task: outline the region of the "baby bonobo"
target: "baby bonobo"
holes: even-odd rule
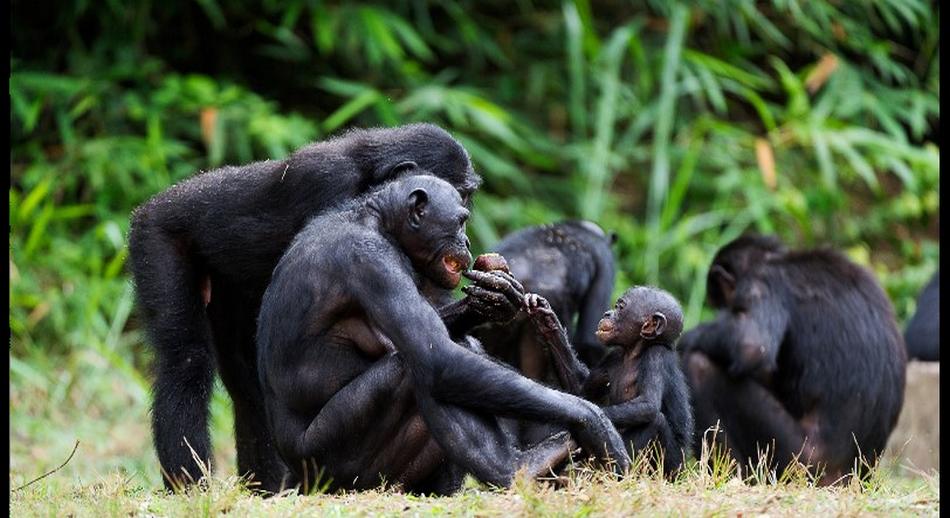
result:
[[[535,294],[526,294],[526,305],[541,338],[550,351],[557,374],[564,389],[601,405],[632,451],[648,448],[654,442],[662,449],[663,473],[669,477],[675,475],[683,465],[685,453],[691,449],[693,421],[686,382],[673,347],[682,330],[683,315],[679,304],[673,296],[661,289],[645,286],[636,286],[627,290],[617,301],[614,309],[607,311],[598,324],[597,337],[608,349],[608,354],[590,371],[578,358],[564,328],[545,299]]]
[[[486,482],[506,486],[519,468],[538,475],[567,455],[571,443],[563,430],[529,449],[520,449],[508,435],[496,416],[519,416],[525,419],[560,423],[588,452],[615,459],[621,471],[628,461],[621,438],[602,411],[588,401],[544,387],[452,340],[446,326],[422,291],[427,282],[449,290],[457,286],[463,274],[489,276],[501,274],[465,271],[472,260],[464,227],[469,214],[458,192],[446,181],[424,174],[397,179],[334,211],[316,217],[300,232],[277,265],[264,296],[258,324],[258,363],[268,420],[279,453],[306,489],[316,468],[332,478],[331,488],[368,489],[387,481],[401,484],[406,490],[449,492],[453,489],[436,480],[450,463]]]

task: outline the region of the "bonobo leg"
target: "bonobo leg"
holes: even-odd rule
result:
[[[222,381],[233,403],[238,474],[250,477],[251,489],[273,493],[294,485],[295,481],[279,456],[268,428],[257,372],[255,348],[254,344],[255,302],[225,283],[214,279],[213,284],[213,295],[208,310],[211,321]]]
[[[623,434],[624,439],[628,446],[632,448],[631,455],[639,451],[648,451],[650,456],[654,455],[652,448],[660,447],[663,463],[662,467],[664,475],[670,477],[680,470],[685,461],[685,456],[688,452],[682,451],[675,439],[664,413],[658,413],[653,421],[645,425],[636,426],[626,430]]]
[[[428,431],[416,408],[411,380],[407,376],[399,354],[395,353],[381,358],[335,393],[318,414],[299,434],[289,454],[303,461],[312,459],[329,470],[335,484],[361,489],[376,487],[379,483],[381,474],[391,477],[390,481],[401,483],[410,489],[430,477],[444,461],[445,456]],[[323,377],[320,366],[316,365],[310,375],[312,381],[320,383]],[[327,365],[324,370],[327,375],[332,375],[333,365]],[[305,491],[312,481],[302,480]],[[302,380],[301,387],[307,389],[308,383]],[[278,430],[278,434],[287,432]]]
[[[417,397],[420,401],[420,409],[432,428],[436,427],[426,414],[437,407],[424,407],[421,402],[429,395],[440,405],[464,407],[467,411],[531,420],[556,422],[566,425],[579,444],[600,459],[611,458],[618,473],[624,471],[629,466],[629,459],[620,436],[606,415],[594,404],[575,396],[557,391],[528,379],[511,369],[492,360],[488,357],[459,347],[451,347],[436,355],[413,357],[418,364],[410,364],[417,388]]]
[[[719,421],[727,442],[739,464],[744,468],[758,464],[759,452],[767,451],[776,468],[780,472],[799,454],[801,462],[814,466],[821,448],[819,437],[806,437],[805,431],[796,419],[792,417],[770,391],[758,383],[749,379],[735,379],[730,377],[704,354],[698,351],[690,351],[685,358],[688,378],[693,389],[697,430],[701,431]]]
[[[534,478],[547,472],[566,459],[574,444],[566,431],[559,432],[525,450],[519,450],[517,443],[517,437],[507,432],[494,416],[476,413],[451,405],[438,403],[426,390],[416,390],[417,402],[433,435],[452,462],[464,467],[482,481],[502,487],[509,487],[517,470],[524,470],[527,476]]]
[[[156,226],[150,224],[141,217],[135,218],[130,236],[131,262],[139,309],[144,319],[150,342],[155,351],[155,379],[153,387],[152,418],[153,437],[166,488],[173,489],[201,479],[202,472],[193,457],[189,445],[203,464],[210,465],[211,451],[208,429],[208,406],[213,383],[214,367],[210,330],[200,289],[203,273],[197,271],[180,242]]]

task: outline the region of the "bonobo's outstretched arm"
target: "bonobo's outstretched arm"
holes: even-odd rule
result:
[[[629,459],[619,435],[604,414],[593,404],[577,397],[559,392],[532,381],[484,356],[461,347],[453,342],[434,308],[423,298],[407,272],[399,267],[400,258],[388,243],[379,241],[374,243],[363,242],[348,265],[353,270],[341,276],[354,300],[360,301],[370,320],[388,337],[403,356],[417,392],[422,391],[436,401],[482,412],[525,419],[553,421],[567,425],[580,445],[601,458],[608,457],[616,461],[618,469],[623,470],[629,465]],[[451,424],[432,422],[440,413],[423,411],[431,430],[436,433],[442,428],[451,429]]]
[[[467,297],[439,307],[438,312],[453,340],[469,333],[473,328],[488,322],[504,323],[514,318],[523,305],[524,287],[510,275],[500,271],[488,272],[470,270],[462,274],[474,283],[462,289]]]
[[[662,398],[666,387],[667,381],[663,375],[668,370],[664,368],[662,354],[667,346],[663,344],[646,345],[637,367],[637,386],[639,391],[636,397],[625,402],[602,408],[617,428],[623,430],[634,426],[648,424],[654,421],[661,411]]]
[[[554,367],[562,387],[571,394],[581,395],[591,373],[584,363],[580,361],[573,346],[570,342],[566,330],[560,322],[557,316],[546,299],[536,294],[526,294],[525,299],[526,307],[541,342],[550,352],[552,356]]]

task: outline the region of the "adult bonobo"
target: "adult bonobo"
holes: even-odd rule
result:
[[[599,322],[596,333],[599,340],[609,348],[607,353],[591,370],[578,359],[565,329],[547,301],[536,294],[526,294],[527,311],[540,338],[549,348],[560,383],[566,390],[602,405],[605,412],[621,433],[631,452],[655,446],[662,459],[662,472],[669,478],[679,472],[692,445],[693,424],[688,387],[673,347],[682,330],[683,314],[679,303],[672,295],[658,288],[647,286],[633,286],[625,292]],[[658,467],[657,457],[650,459]]]
[[[588,221],[566,221],[560,223],[543,225],[521,229],[507,236],[491,249],[506,259],[511,272],[523,285],[525,290],[542,296],[551,306],[561,322],[570,329],[571,340],[581,359],[589,366],[593,366],[607,350],[595,337],[598,320],[609,306],[615,278],[614,258],[611,248],[616,236],[604,232],[598,225]],[[534,379],[557,383],[546,354],[537,339],[525,313],[521,313],[514,321],[502,324],[491,324],[480,327],[473,332],[483,343],[487,352],[520,369],[525,375]]]
[[[788,251],[776,238],[750,235],[738,238],[721,249],[714,258],[706,281],[709,303],[720,310],[716,319],[692,329],[681,337],[680,347],[693,395],[697,438],[719,420],[727,443],[742,466],[757,462],[757,451],[768,449],[778,470],[784,469],[795,455],[821,475],[820,482],[826,484],[845,479],[857,462],[860,474],[864,471],[859,455],[874,465],[895,425],[903,403],[906,355],[890,302],[872,275],[837,252],[826,249]]]
[[[611,456],[623,470],[629,461],[617,432],[596,405],[536,383],[481,354],[454,342],[436,311],[423,295],[424,282],[432,282],[446,289],[456,286],[471,259],[464,227],[468,214],[458,193],[446,182],[433,176],[412,176],[395,180],[337,210],[314,218],[297,236],[277,266],[263,299],[258,326],[259,368],[269,422],[280,454],[306,487],[316,466],[332,477],[334,487],[353,489],[373,487],[385,479],[413,490],[432,478],[449,461],[486,482],[508,486],[519,467],[538,475],[567,455],[570,443],[566,433],[557,434],[530,449],[521,450],[496,416],[561,423],[585,449],[602,457]]]
[[[208,407],[215,365],[234,404],[238,470],[242,474],[252,473],[263,490],[278,490],[286,472],[268,436],[256,370],[255,325],[261,298],[276,263],[292,239],[310,218],[331,206],[346,201],[387,180],[422,168],[450,182],[467,202],[479,184],[466,151],[445,131],[431,124],[417,124],[388,129],[358,129],[329,140],[308,145],[283,160],[262,161],[238,167],[229,166],[199,174],[164,191],[136,209],[132,216],[129,244],[138,308],[156,352],[152,413],[153,437],[167,488],[197,480],[201,474],[185,441],[204,463],[211,460],[208,426]],[[456,333],[456,321],[470,321],[471,296],[450,307],[447,324]]]

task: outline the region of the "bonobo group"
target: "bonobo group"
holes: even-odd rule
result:
[[[521,229],[473,261],[466,231],[473,196],[481,182],[465,149],[446,131],[428,123],[384,129],[358,129],[303,147],[287,158],[205,171],[158,194],[133,212],[129,240],[137,307],[155,351],[152,430],[166,488],[177,489],[198,481],[211,458],[207,411],[216,371],[233,402],[238,469],[256,489],[269,494],[287,488],[367,489],[390,483],[413,493],[451,494],[467,475],[497,487],[510,485],[517,471],[535,477],[556,473],[574,460],[588,458],[604,468],[623,475],[635,454],[648,453],[653,466],[672,478],[701,450],[704,437],[726,446],[742,468],[758,465],[763,453],[774,470],[800,460],[824,483],[833,483],[875,464],[902,408],[906,354],[890,303],[871,274],[832,249],[792,250],[770,236],[745,235],[725,245],[712,259],[705,290],[718,316],[682,334],[684,316],[677,300],[661,288],[633,285],[612,302],[615,287],[614,236],[590,221],[569,221]],[[469,282],[458,299],[452,295],[464,276]]]

